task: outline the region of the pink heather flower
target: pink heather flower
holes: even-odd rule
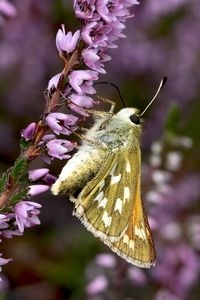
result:
[[[29,196],[27,197],[31,197],[37,195],[38,195],[49,190],[50,187],[48,185],[40,184],[34,184],[36,185],[31,185],[29,186],[29,190],[27,194]]]
[[[36,123],[32,122],[34,123],[30,123],[26,128],[21,131],[21,136],[27,141],[29,141],[33,136],[35,132],[36,127]]]
[[[28,176],[30,181],[36,181],[41,178],[45,176],[47,173],[48,175],[49,169],[47,168],[42,168],[38,169],[32,170],[28,172]]]
[[[6,229],[2,231],[2,236],[3,236],[8,239],[10,239],[14,236],[22,236],[23,234],[19,229],[9,230],[11,229]]]
[[[35,195],[34,190],[37,194],[37,189],[38,191],[40,190],[39,194],[40,193],[47,191],[49,186],[50,186],[55,182],[56,178],[56,177],[51,174],[49,174],[49,169],[47,168],[39,168],[41,169],[37,169],[29,171],[28,174],[29,180],[33,182],[36,181],[40,180],[45,183],[47,184],[43,185],[34,185],[30,187],[29,185],[30,190],[31,188],[31,193],[29,189],[29,193],[31,194],[34,193]]]
[[[48,173],[48,174],[45,175],[43,179],[44,182],[49,186],[50,186],[55,182],[57,178],[53,175]]]
[[[80,107],[73,103],[69,103],[68,107],[73,111],[85,117],[88,117],[89,115],[84,108]]]
[[[41,205],[37,203],[30,201],[21,201],[15,205],[14,209],[16,220],[16,224],[18,227],[20,232],[24,233],[24,228],[29,227],[40,224],[40,219],[39,221],[38,214],[40,213],[39,208],[41,208]]]
[[[110,60],[111,60],[111,56],[110,56],[105,53],[103,52],[105,51],[102,51],[97,54],[100,56],[102,62],[106,62]]]
[[[106,25],[102,22],[91,22],[87,24],[86,25],[82,31],[82,38],[87,45],[95,48],[106,47],[107,47],[108,39],[108,34],[111,30],[110,26]]]
[[[93,106],[94,100],[88,96],[80,95],[76,94],[72,94],[69,98],[71,102],[72,102],[78,106],[79,107],[89,108]]]
[[[73,52],[75,49],[77,45],[78,41],[80,37],[80,30],[77,30],[73,36],[71,31],[69,31],[66,35],[64,25],[61,25],[62,29],[59,29],[57,34],[56,37],[56,44],[57,48],[60,52],[65,51],[69,53]]]
[[[43,136],[42,140],[45,142],[46,142],[55,138],[55,135],[53,134],[47,134]]]
[[[96,294],[103,292],[107,289],[108,285],[108,282],[106,277],[102,275],[101,275],[97,277],[87,285],[86,290],[87,294],[93,295]]]
[[[95,5],[96,0],[75,0],[74,3],[74,8],[76,16],[79,19],[83,19],[87,21],[92,21],[99,20],[100,18],[99,14],[97,14],[95,10],[96,10],[96,3]],[[84,10],[83,8],[84,6]]]
[[[82,54],[85,64],[90,68],[98,72],[99,73],[105,74],[106,72],[104,68],[104,64],[102,62],[110,60],[112,58],[108,55],[104,54],[100,51],[98,49],[90,48],[86,48],[83,52]]]
[[[78,94],[82,95],[86,93],[93,94],[97,93],[96,92],[94,88],[92,87],[93,81],[97,80],[98,78],[98,73],[94,71],[90,70],[75,70],[77,71],[72,71],[69,76],[69,82],[72,87]]]
[[[4,14],[7,17],[15,17],[17,15],[17,11],[13,4],[12,5],[9,1],[5,0],[1,0],[0,3],[0,13]]]
[[[123,6],[129,7],[133,5],[138,5],[141,3],[139,1],[135,0],[121,0],[121,2],[125,5]]]
[[[7,222],[11,219],[7,216],[9,215],[1,214],[0,215],[0,230],[2,230],[9,227],[8,223]]]
[[[125,25],[121,22],[115,21],[116,22],[109,23],[109,27],[110,29],[108,35],[108,48],[115,48],[118,46],[114,44],[112,43],[120,38],[125,38],[126,36],[126,35],[122,33],[122,29],[123,30],[125,29]]]
[[[54,76],[49,80],[47,89],[49,90],[54,87],[57,87],[57,85],[59,81],[60,77],[62,74],[63,73],[59,73]]]
[[[3,222],[7,222],[9,220],[8,215],[2,214],[0,214],[0,223]]]
[[[5,265],[6,264],[11,261],[13,260],[9,258],[9,259],[2,258],[2,254],[0,252],[0,266]],[[1,271],[1,267],[0,267],[0,271]]]
[[[65,153],[72,151],[74,147],[74,143],[71,142],[67,140],[59,139],[53,139],[53,140],[48,141],[46,145],[48,150],[48,154],[53,157],[60,159],[66,159],[70,157],[71,156]]]
[[[60,133],[67,135],[71,134],[73,130],[73,128],[72,127],[69,131],[68,127],[73,125],[77,122],[78,118],[70,114],[66,114],[58,112],[54,112],[56,113],[51,113],[47,115],[46,120],[47,125],[57,134],[61,134]]]
[[[128,9],[125,8],[125,6],[121,0],[121,2],[116,0],[115,1],[105,0],[97,0],[96,6],[98,14],[107,22],[109,22],[116,21],[118,17],[124,17],[128,15],[129,15],[129,13]]]

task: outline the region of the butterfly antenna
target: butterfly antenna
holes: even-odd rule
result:
[[[167,77],[163,77],[161,81],[160,82],[159,86],[153,98],[152,99],[140,115],[141,117],[151,105],[154,101],[159,93],[161,89],[165,84],[167,81]]]
[[[117,91],[123,106],[125,109],[125,103],[122,96],[120,91],[118,87],[116,87],[118,86],[111,82],[98,82],[96,83],[95,84],[95,85],[100,84],[106,84],[114,87]]]

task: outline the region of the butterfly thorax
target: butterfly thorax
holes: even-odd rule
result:
[[[112,116],[112,118],[108,118],[107,120],[103,120],[96,125],[95,131],[89,131],[86,136],[95,141],[96,139],[96,143],[103,146],[109,150],[107,151],[115,151],[122,147],[125,148],[131,146],[133,146],[138,143],[140,138],[141,132],[141,125],[135,125],[135,124],[131,122],[129,118],[125,119],[122,118],[121,115],[115,114],[117,115]],[[124,112],[124,110],[128,110],[129,109],[124,109],[119,112]],[[132,110],[131,108],[130,111]]]

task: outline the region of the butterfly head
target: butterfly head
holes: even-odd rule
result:
[[[167,77],[163,77],[155,94],[151,101],[148,104],[144,110],[140,113],[140,111],[136,108],[125,108],[120,110],[117,114],[118,117],[125,122],[127,122],[133,126],[140,127],[141,123],[143,123],[142,118],[143,115],[146,111],[151,105],[154,101],[159,93],[161,89],[165,84],[167,80]]]
[[[130,123],[134,126],[135,125],[139,127],[141,125],[142,121],[140,115],[140,111],[136,108],[123,108],[125,109],[121,109],[117,114],[118,117],[122,120],[126,122]]]

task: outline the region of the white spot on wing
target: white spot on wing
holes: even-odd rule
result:
[[[104,195],[104,192],[102,191],[95,197],[94,201],[102,202],[101,201]]]
[[[108,201],[108,200],[105,196],[99,203],[98,207],[101,208],[99,207],[105,208]]]
[[[129,161],[127,159],[126,168],[126,172],[129,173],[131,172],[131,166]]]
[[[112,175],[110,185],[111,183],[111,185],[119,182],[121,178],[121,174],[120,174],[116,176]]]
[[[116,162],[110,172],[110,175],[113,175],[117,165],[117,164]]]
[[[110,226],[112,219],[112,217],[108,215],[107,211],[104,211],[102,218],[103,223],[104,221],[105,227],[106,227]]]
[[[130,198],[130,191],[129,187],[124,187],[124,200],[129,200]]]
[[[134,244],[135,244],[134,240],[131,239],[129,242],[129,249],[130,247],[133,251],[134,249]]]
[[[146,234],[144,228],[141,228],[141,233],[143,237],[143,240],[147,239],[146,238]]]
[[[123,243],[128,245],[129,241],[129,237],[126,233],[123,238]]]
[[[146,235],[144,229],[143,228],[135,227],[135,231],[134,229],[135,233],[135,235],[136,235],[140,238],[144,240],[146,239]]]
[[[101,191],[105,184],[105,180],[103,180],[99,183],[99,187],[98,185],[99,188],[99,191]]]
[[[119,198],[117,198],[115,206],[114,211],[119,211],[120,215],[122,212],[122,200]]]

